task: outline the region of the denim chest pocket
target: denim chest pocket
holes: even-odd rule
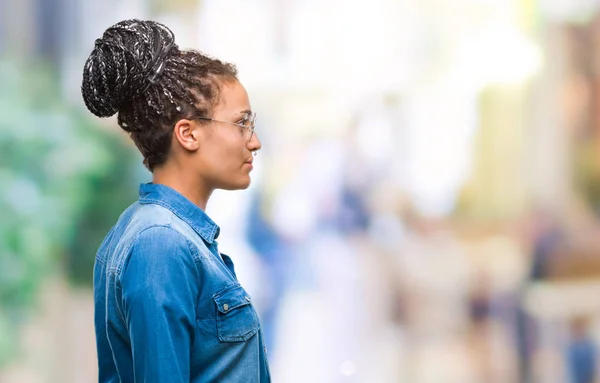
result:
[[[258,317],[251,303],[251,298],[240,285],[234,285],[223,290],[215,294],[213,298],[217,308],[217,330],[219,339],[224,342],[235,342],[246,341],[258,332],[259,328],[259,322]]]

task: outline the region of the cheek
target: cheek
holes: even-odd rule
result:
[[[240,144],[240,140],[226,139],[216,140],[206,147],[203,156],[204,160],[203,162],[208,168],[209,166],[211,172],[226,172],[233,167],[241,166],[243,162],[243,154],[244,146]]]
[[[199,170],[201,178],[208,184],[217,189],[232,190],[244,189],[248,187],[250,183],[250,174],[244,167],[243,163],[245,159],[243,150],[239,146],[222,146],[213,148],[205,151]]]

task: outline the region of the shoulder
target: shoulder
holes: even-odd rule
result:
[[[123,273],[134,258],[136,262],[173,262],[182,261],[194,263],[200,261],[201,256],[199,246],[192,233],[185,230],[185,226],[180,223],[178,218],[168,209],[160,205],[135,203],[128,209],[123,214],[113,229],[109,239],[102,247],[107,259],[108,268],[117,274]]]
[[[172,211],[162,205],[153,203],[143,203],[137,202],[135,210],[131,217],[133,222],[137,223],[138,227],[140,231],[146,228],[162,225],[170,225],[174,218],[175,217]]]
[[[136,255],[145,259],[150,259],[157,257],[164,261],[168,261],[171,259],[178,259],[183,256],[188,256],[194,259],[197,254],[197,249],[186,236],[169,224],[164,223],[149,225],[140,230],[132,242],[131,247],[130,256]]]
[[[168,225],[152,225],[141,230],[133,240],[129,251],[124,260],[118,283],[122,287],[128,285],[129,289],[146,288],[154,288],[158,286],[168,286],[181,279],[188,280],[193,280],[197,278],[198,271],[196,266],[198,254],[196,247],[183,235]]]

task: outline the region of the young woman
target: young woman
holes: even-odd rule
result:
[[[249,186],[253,157],[262,145],[254,131],[255,115],[252,111],[247,93],[238,80],[236,67],[192,50],[180,50],[174,41],[173,33],[164,25],[152,21],[126,20],[108,28],[96,43],[84,66],[82,93],[87,108],[96,116],[107,117],[118,113],[118,125],[128,133],[143,156],[145,164],[152,174],[152,182],[140,185],[139,200],[124,211],[101,245],[96,256],[94,274],[95,320],[100,382],[178,382],[270,382],[266,352],[258,318],[249,295],[238,282],[231,259],[218,251],[219,227],[203,212],[214,189],[244,189]]]

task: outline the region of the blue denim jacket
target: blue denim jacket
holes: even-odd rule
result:
[[[218,251],[216,239],[220,229],[202,210],[173,189],[158,184],[142,184],[140,188],[140,199],[124,212],[105,238],[97,253],[94,270],[95,321],[100,383],[158,382],[165,383],[194,382],[270,382],[269,371],[263,338],[258,318],[249,295],[238,282],[231,259]]]

